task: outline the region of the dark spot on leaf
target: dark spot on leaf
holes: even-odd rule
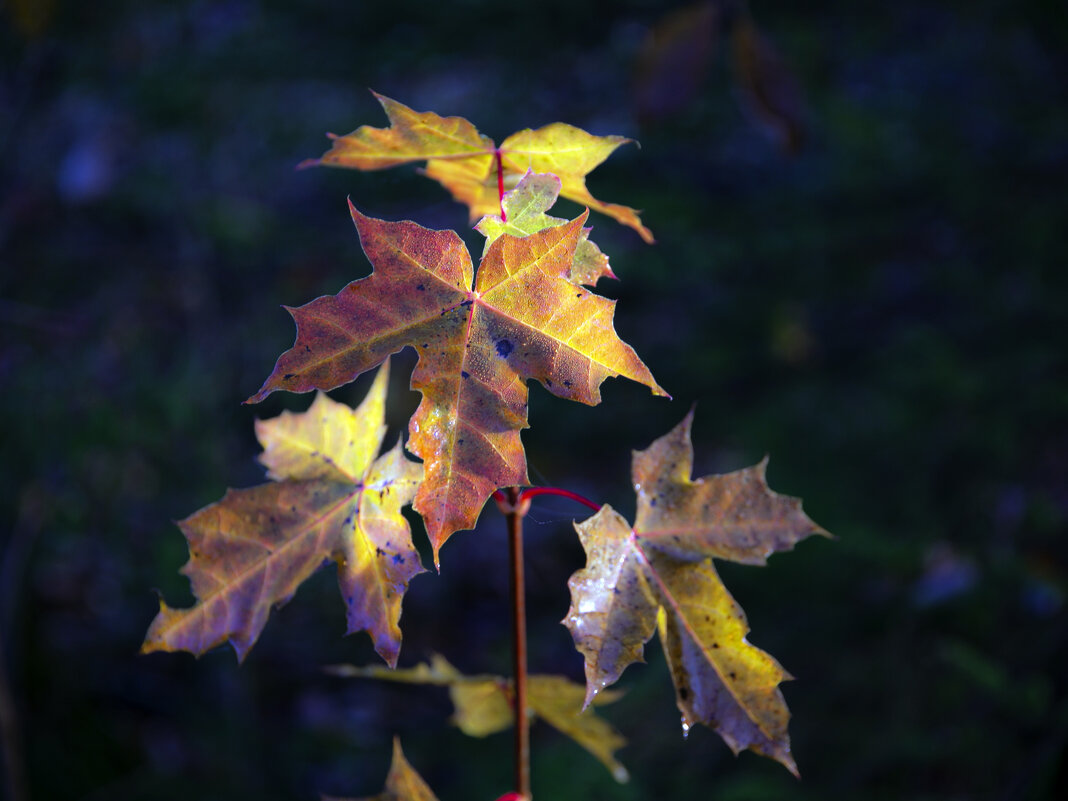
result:
[[[288,381],[295,377],[295,374],[291,373],[288,373],[284,375],[283,380]]]
[[[425,290],[425,286],[422,284],[420,284],[415,288],[419,291],[423,291]]]
[[[466,371],[461,370],[461,374],[462,378],[466,379],[469,378],[470,374]]]
[[[461,445],[465,442],[464,441],[463,439],[458,439],[457,444]]]
[[[737,677],[735,672],[731,671],[728,675],[734,681]]]
[[[404,563],[404,557],[399,554],[393,554],[392,560],[394,564],[400,564]]]
[[[497,355],[502,358],[506,358],[513,352],[514,348],[513,344],[507,339],[501,339],[496,344]]]
[[[545,383],[547,387],[551,387],[553,385],[551,380],[550,379],[546,379]]]
[[[382,548],[378,547],[376,547],[376,555],[379,556],[383,556],[386,554],[385,553]]]
[[[679,697],[684,701],[689,697],[689,691],[684,687],[679,687]]]
[[[657,504],[657,498],[653,497],[650,501],[650,505],[655,507]]]
[[[714,649],[718,649],[719,647],[719,646],[718,642],[713,642],[712,647]]]

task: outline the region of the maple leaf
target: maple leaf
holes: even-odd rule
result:
[[[376,170],[414,162],[426,162],[425,174],[442,184],[458,201],[468,205],[472,222],[498,209],[497,159],[499,155],[503,183],[528,171],[556,174],[562,182],[561,195],[606,215],[638,232],[646,242],[653,243],[652,233],[641,223],[638,212],[629,207],[599,201],[589,193],[584,177],[605,160],[617,147],[633,140],[618,136],[595,136],[579,128],[562,123],[554,123],[535,130],[525,129],[506,138],[499,147],[462,117],[442,117],[432,112],[417,112],[394,100],[373,92],[385,111],[391,125],[387,130],[364,125],[344,137],[331,134],[332,148],[321,157],[302,162],[301,167],[320,165]]]
[[[395,737],[393,741],[393,752],[391,766],[386,778],[383,792],[377,795],[360,799],[351,799],[347,801],[439,801],[423,779],[412,767],[403,754],[399,739]],[[345,801],[347,800],[324,796],[322,801]]]
[[[274,482],[246,489],[229,489],[224,498],[178,523],[189,543],[190,559],[181,571],[189,576],[198,603],[187,609],[170,609],[164,601],[148,632],[141,652],[186,650],[198,655],[228,640],[242,661],[265,625],[271,609],[288,601],[302,582],[330,560],[338,563],[339,586],[347,607],[347,632],[368,631],[381,658],[395,666],[401,642],[399,622],[402,598],[412,577],[424,571],[400,508],[411,501],[423,470],[404,456],[400,443],[376,459],[385,432],[384,409],[389,364],[380,370],[365,400],[355,411],[319,392],[308,411],[256,422],[256,434],[265,450],[260,458]]]
[[[545,214],[555,203],[560,193],[561,180],[554,175],[528,172],[513,189],[504,195],[502,205],[505,216],[491,215],[482,218],[475,228],[486,237],[485,249],[503,233],[524,237],[549,227],[564,224],[566,220]],[[580,236],[568,277],[573,283],[594,286],[601,277],[616,278],[609,265],[608,258],[588,237],[591,228],[584,228]]]
[[[587,565],[568,580],[573,600],[565,621],[585,662],[588,704],[602,688],[616,681],[627,666],[642,659],[644,645],[658,629],[670,669],[685,730],[699,722],[716,730],[735,753],[747,748],[776,759],[796,775],[796,766],[789,752],[788,711],[778,685],[790,677],[770,655],[746,642],[748,627],[744,613],[724,587],[712,563],[712,557],[761,566],[772,552],[788,550],[807,535],[826,533],[802,512],[799,500],[773,493],[765,481],[766,461],[736,472],[692,480],[691,412],[674,430],[633,456],[632,475],[639,503],[634,527],[608,505],[576,527],[588,558]]]
[[[455,232],[429,230],[409,221],[391,222],[365,217],[350,204],[350,212],[374,272],[349,284],[337,296],[324,296],[298,308],[288,308],[298,328],[294,347],[282,354],[261,389],[246,402],[258,402],[275,390],[328,390],[348,382],[407,345],[419,353],[410,384],[424,395],[409,425],[409,450],[424,460],[425,475],[412,507],[423,516],[438,565],[439,549],[454,531],[473,527],[487,498],[497,488],[529,484],[520,431],[527,427],[527,379],[536,379],[556,396],[593,405],[600,403],[600,383],[618,374],[649,386],[655,394],[666,395],[633,350],[618,338],[613,327],[614,303],[573,284],[568,278],[586,215],[522,238],[503,233],[488,246],[475,277],[469,253]]]
[[[510,728],[514,723],[512,683],[503,677],[492,675],[463,675],[442,656],[434,654],[430,664],[420,663],[410,669],[387,669],[377,666],[356,667],[349,665],[332,666],[328,670],[334,675],[377,679],[404,683],[425,684],[448,687],[455,710],[452,722],[468,736],[483,737]],[[583,706],[586,688],[561,676],[532,674],[528,679],[528,703],[531,711],[584,748],[601,762],[620,783],[630,779],[627,770],[614,756],[614,752],[626,744],[626,739],[606,721]],[[592,701],[596,706],[616,701],[622,694],[608,691],[600,694]]]

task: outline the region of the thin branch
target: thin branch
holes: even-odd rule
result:
[[[530,787],[529,718],[527,710],[527,652],[522,520],[525,509],[521,499],[520,490],[516,487],[511,487],[506,490],[507,507],[506,520],[508,530],[511,573],[511,599],[513,634],[514,707],[515,721],[514,734],[515,770],[515,791],[526,798],[531,798]]]

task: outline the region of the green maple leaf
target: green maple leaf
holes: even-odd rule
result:
[[[487,215],[474,227],[486,237],[485,250],[503,233],[519,237],[525,237],[550,227],[565,224],[566,220],[548,215],[546,211],[554,205],[560,195],[561,181],[554,175],[528,172],[513,189],[504,195],[502,205],[506,218],[493,214]],[[574,257],[568,277],[574,283],[593,287],[601,277],[616,278],[609,265],[608,258],[588,237],[590,229],[585,227],[579,238]]]

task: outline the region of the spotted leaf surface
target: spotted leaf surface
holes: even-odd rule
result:
[[[587,565],[569,580],[573,603],[564,621],[585,659],[588,704],[601,689],[615,682],[627,666],[642,659],[645,643],[659,630],[686,729],[700,722],[716,730],[735,753],[747,748],[775,759],[796,774],[787,731],[789,713],[778,685],[790,677],[770,655],[746,642],[748,627],[744,613],[722,584],[712,562],[713,557],[761,565],[772,551],[787,550],[809,534],[826,534],[801,511],[800,501],[771,492],[764,478],[765,461],[749,469],[692,480],[691,413],[678,427],[633,457],[633,477],[638,499],[638,517],[633,527],[608,505],[576,527],[587,554]]]
[[[290,311],[298,328],[295,345],[280,357],[271,375],[249,402],[258,402],[275,390],[327,390],[350,381],[407,345],[419,353],[410,385],[424,396],[409,425],[409,450],[424,460],[425,476],[412,505],[423,517],[436,555],[452,532],[473,527],[487,498],[496,488],[529,484],[520,433],[527,425],[527,380],[534,379],[557,396],[593,405],[600,401],[600,384],[608,377],[623,376],[647,385],[657,394],[664,394],[636,353],[614,333],[614,302],[593,294],[568,280],[586,215],[522,238],[503,233],[489,245],[475,277],[469,254],[455,232],[428,230],[411,222],[388,222],[363,216],[349,205],[373,273],[346,286],[338,295],[322,297]]]
[[[362,405],[355,411],[320,394],[306,413],[288,414],[257,424],[257,434],[265,450],[261,457],[274,481],[257,487],[229,490],[221,501],[208,506],[178,523],[190,546],[190,559],[181,571],[189,577],[197,603],[189,609],[173,609],[163,603],[145,638],[143,652],[186,650],[198,655],[228,640],[242,660],[263,630],[271,609],[288,601],[305,579],[330,561],[337,562],[339,585],[346,605],[348,633],[367,630],[379,654],[391,665],[396,663],[401,641],[399,621],[403,596],[412,577],[423,570],[400,507],[410,502],[421,478],[422,467],[404,457],[400,443],[376,459],[384,433],[384,406],[387,372],[383,367]]]
[[[432,112],[417,112],[392,99],[375,93],[390,122],[390,128],[363,126],[344,136],[331,135],[332,148],[320,158],[303,161],[302,166],[319,165],[374,170],[410,163],[425,162],[424,174],[440,183],[458,201],[469,207],[471,222],[500,210],[497,180],[497,145],[462,117],[442,117]],[[506,138],[499,147],[504,184],[512,187],[526,172],[551,173],[560,178],[562,196],[609,216],[639,233],[645,241],[652,243],[653,235],[641,222],[638,212],[626,206],[603,202],[590,195],[584,178],[618,147],[633,140],[618,136],[595,136],[579,128],[561,123],[554,123],[535,130],[527,129]]]

